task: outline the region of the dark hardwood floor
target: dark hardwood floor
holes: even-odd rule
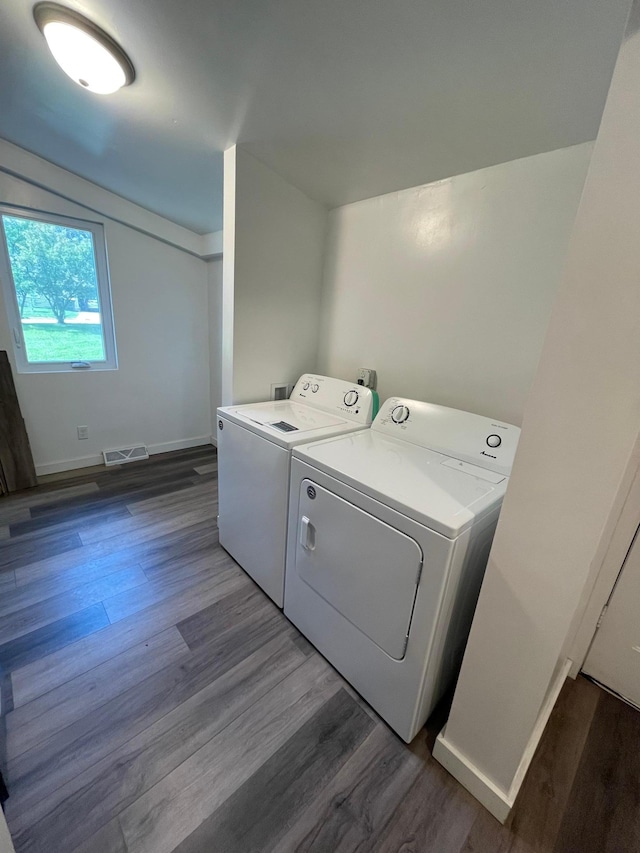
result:
[[[11,794],[5,809],[17,851],[56,853],[255,853],[302,851],[329,853],[609,853],[640,850],[640,715],[584,679],[566,684],[527,778],[509,827],[502,827],[431,758],[431,745],[442,721],[436,716],[408,748],[383,724],[217,544],[216,451],[205,447],[159,456],[148,461],[61,480],[0,500],[0,688],[3,708],[1,764]]]

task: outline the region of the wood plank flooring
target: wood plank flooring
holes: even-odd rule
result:
[[[401,742],[294,628],[218,544],[216,458],[213,448],[202,447],[154,457],[147,461],[56,481],[0,500],[0,692],[3,704],[0,763],[11,793],[5,809],[17,852],[76,853],[285,853],[308,851],[323,853],[596,853],[640,850],[640,715],[584,679],[566,684],[527,778],[509,826],[502,827],[431,758],[431,746],[443,719],[439,711],[409,748]]]

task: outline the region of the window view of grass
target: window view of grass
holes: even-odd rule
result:
[[[45,324],[38,325],[23,323],[23,331],[29,362],[74,361],[99,361],[104,360],[104,349],[101,330],[99,326],[92,326],[66,325],[62,327],[57,325]]]
[[[2,219],[28,359],[30,363],[85,361],[105,361],[105,350],[99,304],[93,237],[92,232],[26,218],[3,215]]]

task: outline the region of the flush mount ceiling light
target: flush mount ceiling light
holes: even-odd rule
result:
[[[36,5],[33,10],[35,21],[43,34],[55,59],[68,76],[84,88],[98,94],[108,94],[132,83],[135,78],[135,70],[127,55],[111,37],[89,20],[75,11],[54,3],[43,2]]]

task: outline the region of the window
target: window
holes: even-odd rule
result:
[[[106,252],[102,225],[78,220],[2,207],[0,211],[0,269],[19,372],[56,372],[89,369],[115,369],[117,365]]]

